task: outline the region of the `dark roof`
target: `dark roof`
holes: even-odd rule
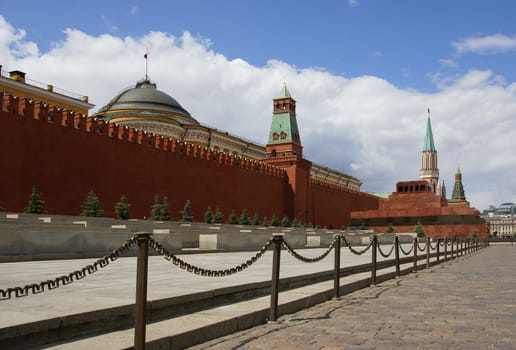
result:
[[[157,89],[155,84],[148,80],[144,80],[137,83],[134,88],[127,89],[116,96],[106,105],[99,109],[97,113],[97,117],[103,117],[109,119],[109,115],[116,116],[126,113],[136,114],[140,111],[152,111],[157,113],[164,117],[178,120],[180,123],[197,124],[199,123],[171,96]]]

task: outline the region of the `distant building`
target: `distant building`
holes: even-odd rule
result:
[[[8,75],[2,71],[2,67],[0,64],[0,92],[8,93],[19,97],[26,98],[30,101],[37,101],[63,109],[79,113],[86,116],[89,110],[95,106],[88,102],[88,96],[81,96],[62,90],[53,88],[53,85],[46,85],[32,81],[27,81],[26,77],[26,73],[16,70],[10,71]]]
[[[516,233],[516,204],[512,203],[504,203],[497,207],[492,206],[488,209],[483,211],[482,216],[484,220],[488,223],[489,227],[489,234],[496,237],[513,237]]]

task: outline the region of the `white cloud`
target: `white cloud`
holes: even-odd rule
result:
[[[449,68],[454,68],[452,69],[458,68],[458,65],[456,61],[452,59],[443,59],[439,60],[439,62],[441,65],[441,66]]]
[[[348,0],[348,2],[349,6],[353,8],[358,6],[359,5],[359,1],[357,0]]]
[[[118,27],[111,22],[111,20],[104,15],[100,15],[102,16],[100,17],[105,26],[109,31],[110,32],[116,32],[118,29]]]
[[[455,49],[457,54],[473,53],[482,54],[494,54],[512,51],[516,51],[516,35],[510,36],[500,33],[496,34],[478,37],[473,37],[461,39],[461,40],[452,42],[452,45]]]
[[[439,169],[451,192],[453,177],[459,158],[461,165],[466,193],[473,205],[482,208],[505,201],[516,201],[516,162],[514,151],[516,136],[516,83],[508,84],[490,71],[471,71],[463,75],[434,77],[436,83],[442,82],[437,93],[424,93],[398,88],[386,80],[371,76],[348,77],[333,75],[325,70],[310,68],[298,68],[285,62],[271,60],[264,66],[254,66],[241,59],[229,59],[211,48],[209,40],[195,37],[186,32],[179,37],[160,32],[151,32],[141,37],[120,37],[109,34],[93,36],[75,29],[66,29],[63,40],[56,43],[47,52],[38,52],[36,44],[26,41],[23,31],[13,28],[0,17],[0,61],[7,70],[18,69],[26,72],[29,78],[90,97],[90,101],[101,107],[120,91],[144,77],[146,64],[142,54],[149,48],[149,74],[161,90],[173,96],[196,118],[206,124],[261,143],[265,143],[271,118],[272,99],[279,94],[285,78],[292,96],[297,100],[298,119],[305,156],[314,162],[349,173],[364,181],[363,189],[373,191],[393,191],[396,181],[417,179],[426,122],[426,108],[431,107],[435,141],[439,156]],[[19,56],[18,51],[25,46],[35,48]]]

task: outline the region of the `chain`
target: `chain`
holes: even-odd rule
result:
[[[361,251],[355,250],[343,235],[341,236],[344,241],[344,243],[348,248],[351,252],[357,255],[361,255],[368,251],[372,246],[373,242],[372,240],[369,244],[369,245],[362,250]]]
[[[400,244],[399,247],[401,251],[404,255],[408,255],[412,253],[414,246],[415,245],[411,245],[411,247],[409,251],[407,252],[404,250],[402,244]]]
[[[254,264],[268,249],[272,242],[272,238],[252,257],[240,265],[228,269],[220,270],[212,270],[199,267],[190,264],[170,253],[158,242],[151,237],[149,240],[149,246],[165,258],[167,261],[171,261],[173,264],[186,271],[192,273],[202,276],[213,277],[223,277],[232,275],[240,272]]]
[[[436,250],[438,245],[440,245],[439,242],[436,242],[434,246],[430,243],[430,246],[431,250]]]
[[[420,252],[424,252],[426,248],[426,242],[423,246],[423,248],[420,247],[419,243],[417,243],[417,247]]]
[[[0,300],[5,300],[10,299],[14,296],[15,298],[27,296],[30,294],[38,294],[42,292],[54,289],[81,279],[98,271],[99,267],[103,268],[116,260],[121,256],[127,253],[131,247],[136,246],[137,240],[134,236],[117,249],[113,250],[111,254],[103,257],[99,259],[92,264],[86,266],[79,270],[74,271],[68,274],[57,277],[53,279],[27,285],[20,287],[16,287],[4,289],[0,289]]]
[[[336,238],[325,252],[319,256],[313,258],[305,257],[299,254],[292,248],[290,246],[285,240],[282,240],[282,244],[289,253],[296,259],[306,263],[312,263],[320,261],[326,257],[332,250],[335,246],[336,242]]]
[[[379,253],[385,258],[388,258],[392,253],[394,248],[394,244],[392,245],[390,250],[389,253],[386,254],[382,251],[381,246],[380,244],[377,245]]]

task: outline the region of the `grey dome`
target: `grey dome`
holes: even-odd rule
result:
[[[144,80],[137,83],[134,88],[127,89],[116,96],[106,105],[99,109],[96,116],[108,120],[126,115],[139,116],[143,119],[149,116],[159,116],[175,120],[182,124],[198,124],[198,122],[171,96],[157,89],[155,84],[148,80]]]

